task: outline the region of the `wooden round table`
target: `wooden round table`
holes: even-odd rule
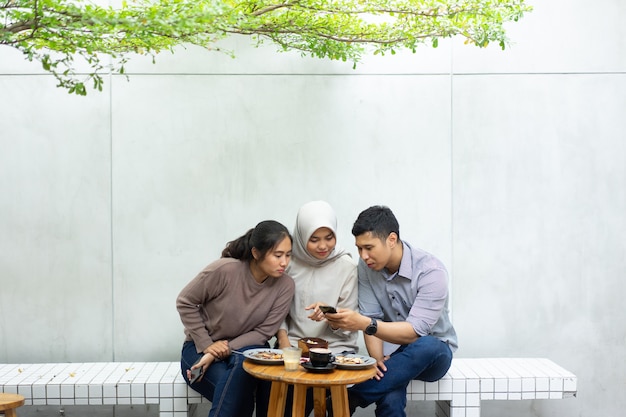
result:
[[[359,383],[372,378],[377,374],[375,365],[362,369],[336,369],[328,373],[315,373],[306,371],[301,365],[298,371],[286,371],[283,365],[271,365],[255,363],[246,358],[243,364],[244,370],[258,378],[272,381],[270,400],[268,408],[268,417],[283,417],[285,408],[288,385],[293,385],[294,391],[292,410],[292,417],[304,417],[306,402],[306,391],[308,387],[313,387],[314,405],[314,417],[322,417],[326,415],[326,389],[330,388],[334,417],[350,417],[349,409],[347,385]]]
[[[0,393],[0,412],[4,413],[6,417],[16,417],[16,413],[15,409],[23,405],[25,401],[24,397],[20,395],[16,394],[8,393]]]

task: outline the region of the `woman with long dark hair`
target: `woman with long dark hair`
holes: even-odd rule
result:
[[[242,417],[253,416],[256,398],[257,417],[266,415],[269,395],[269,382],[257,380],[242,369],[243,359],[242,352],[252,348],[269,347],[268,340],[274,336],[289,310],[294,293],[294,281],[284,273],[291,257],[292,239],[287,228],[278,222],[270,220],[262,222],[239,238],[228,243],[222,253],[222,258],[210,264],[195,277],[180,293],[177,299],[177,308],[184,326],[186,336],[182,351],[181,367],[183,376],[190,386],[213,403],[208,417]],[[192,374],[201,368],[204,375],[192,383]]]

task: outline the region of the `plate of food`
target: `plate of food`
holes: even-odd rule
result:
[[[283,351],[279,349],[261,348],[255,349],[250,349],[243,352],[244,357],[252,361],[257,363],[268,364],[283,364]]]
[[[347,355],[336,354],[334,364],[340,369],[364,369],[376,364],[376,360],[372,357],[354,354],[345,354]]]

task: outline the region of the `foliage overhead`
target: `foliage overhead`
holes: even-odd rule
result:
[[[522,0],[133,0],[124,0],[115,6],[104,6],[81,0],[0,0],[0,43],[21,51],[29,61],[40,61],[44,69],[55,76],[60,86],[80,95],[86,95],[85,83],[93,83],[94,88],[102,90],[102,74],[111,71],[124,74],[124,65],[132,54],[154,55],[182,44],[192,44],[215,50],[217,41],[232,34],[251,35],[259,44],[269,39],[283,50],[296,50],[305,55],[357,63],[365,53],[393,54],[400,49],[415,51],[418,45],[426,43],[436,48],[440,39],[455,36],[465,37],[466,42],[483,47],[494,41],[504,49],[508,41],[504,27],[508,22],[516,21],[532,9]],[[76,60],[86,60],[89,70],[81,74],[76,68]]]

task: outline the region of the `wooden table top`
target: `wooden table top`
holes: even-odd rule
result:
[[[273,381],[278,381],[293,384],[301,384],[311,386],[322,386],[327,387],[337,385],[346,385],[359,383],[372,378],[376,375],[376,367],[373,365],[364,369],[339,369],[335,368],[332,372],[322,373],[308,372],[304,367],[300,366],[298,371],[286,371],[283,364],[271,364],[271,365],[255,363],[246,358],[243,364],[243,368],[252,375],[261,379]]]
[[[26,399],[21,395],[10,393],[0,393],[0,411],[9,410],[23,405]]]

